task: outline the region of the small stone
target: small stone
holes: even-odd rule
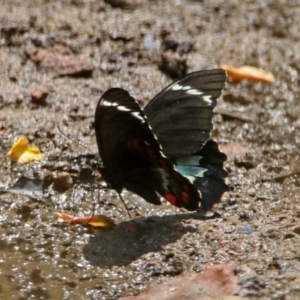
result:
[[[33,102],[39,104],[40,104],[45,101],[49,93],[47,92],[49,91],[43,90],[45,91],[39,90],[34,90],[31,94],[32,103]]]
[[[271,238],[276,239],[279,237],[279,232],[277,231],[273,231],[270,236]]]
[[[63,192],[71,188],[73,183],[72,177],[71,177],[70,173],[66,172],[59,172],[61,173],[54,174],[53,177],[54,184],[53,185],[53,189],[58,191]]]
[[[253,222],[253,225],[256,229],[257,228],[261,225],[260,224],[259,222],[255,222],[254,224]]]
[[[18,80],[18,79],[17,75],[13,74],[9,76],[9,80],[13,82],[17,82]]]

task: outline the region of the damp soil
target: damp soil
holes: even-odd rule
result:
[[[48,187],[42,196],[29,196],[7,193],[0,193],[0,299],[112,299],[137,294],[148,287],[185,272],[199,272],[213,265],[224,263],[236,266],[241,286],[240,295],[253,299],[300,299],[300,203],[299,170],[300,60],[300,6],[298,1],[289,0],[241,1],[234,0],[222,1],[146,1],[114,0],[100,1],[79,0],[59,1],[36,0],[28,1],[4,1],[0,5],[0,149],[0,189],[5,189],[13,185],[21,176],[42,179],[63,171],[71,175],[73,186],[66,190]],[[93,117],[96,104],[101,94],[109,87],[124,87],[143,105],[175,78],[191,71],[215,68],[221,63],[235,65],[250,65],[271,71],[277,79],[274,84],[228,82],[216,109],[212,136],[222,146],[235,143],[235,152],[230,154],[226,163],[230,189],[219,204],[207,215],[180,210],[164,202],[161,206],[153,206],[129,192],[124,192],[123,196],[135,221],[132,222],[115,192],[95,188],[101,177],[91,167],[92,160],[98,157],[93,127]],[[104,214],[114,219],[118,225],[114,230],[94,231],[89,228],[58,223],[55,212],[67,212],[78,215]],[[43,161],[23,165],[11,163],[6,155],[13,142],[20,136],[26,136],[47,155]],[[52,53],[60,53],[58,60],[53,59]],[[59,133],[58,127],[68,138]]]

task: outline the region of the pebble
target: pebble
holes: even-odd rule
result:
[[[71,188],[73,183],[72,177],[71,177],[70,173],[66,172],[59,172],[61,173],[54,174],[53,177],[54,184],[53,185],[53,189],[56,190],[63,192]]]
[[[39,104],[40,104],[45,101],[49,93],[47,92],[49,91],[35,90],[31,93],[31,98],[32,102]]]

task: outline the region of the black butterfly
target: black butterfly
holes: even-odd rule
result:
[[[97,106],[95,116],[95,127],[97,143],[103,165],[99,170],[108,184],[120,194],[124,187],[142,197],[147,201],[154,204],[161,204],[160,196],[164,197],[175,206],[185,208],[189,210],[196,210],[200,202],[205,209],[209,209],[214,203],[219,202],[221,196],[228,186],[223,182],[227,174],[223,169],[223,163],[227,157],[220,153],[216,143],[212,141],[205,143],[209,138],[212,127],[212,120],[213,110],[225,84],[226,75],[223,70],[217,69],[192,73],[175,82],[166,88],[150,101],[143,112],[138,103],[124,89],[112,88],[103,94]],[[175,170],[174,163],[178,166],[183,175]],[[163,153],[159,141],[163,147]],[[201,197],[197,189],[201,191]]]

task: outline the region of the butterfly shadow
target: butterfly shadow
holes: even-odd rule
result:
[[[163,216],[142,217],[132,220],[119,223],[112,230],[102,231],[99,235],[91,237],[83,250],[85,259],[89,261],[91,265],[103,268],[110,268],[114,266],[126,266],[143,255],[149,252],[154,252],[162,250],[164,245],[173,243],[179,239],[188,232],[192,233],[196,231],[196,228],[185,223],[185,221],[192,219],[199,219],[204,220],[208,218],[196,212],[191,213]]]

